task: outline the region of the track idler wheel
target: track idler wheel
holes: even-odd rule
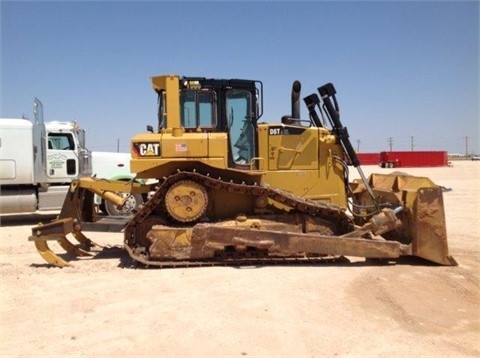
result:
[[[204,186],[194,181],[188,180],[181,180],[171,186],[168,190],[165,196],[165,206],[168,213],[172,218],[179,222],[186,223],[190,223],[199,219],[206,211],[208,204],[208,195]]]

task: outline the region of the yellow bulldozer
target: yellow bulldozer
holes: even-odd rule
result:
[[[34,227],[28,240],[34,241],[38,251],[49,264],[62,267],[70,265],[63,255],[57,255],[48,247],[48,241],[57,240],[70,256],[94,256],[96,244],[82,233],[82,228],[98,219],[93,208],[93,195],[97,194],[121,207],[123,203],[117,192],[141,194],[147,199],[123,226],[124,247],[134,262],[150,267],[173,267],[184,266],[312,263],[351,256],[395,261],[404,256],[415,256],[443,265],[457,265],[448,252],[442,189],[427,178],[398,174],[385,175],[373,174],[366,178],[350,141],[347,129],[341,124],[335,87],[330,82],[318,88],[318,92],[303,98],[309,117],[303,120],[300,115],[300,81],[293,82],[291,97],[291,112],[276,123],[260,122],[263,111],[263,85],[261,81],[237,79],[214,79],[173,75],[163,75],[150,78],[158,98],[158,127],[148,126],[146,132],[133,137],[131,144],[131,171],[140,179],[149,184],[114,182],[99,178],[82,178],[72,183],[59,216],[55,221]],[[357,168],[361,178],[349,183],[349,165]],[[74,244],[66,236],[73,236],[79,243]]]

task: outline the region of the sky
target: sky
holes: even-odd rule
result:
[[[189,2],[141,1],[1,1],[0,5],[1,29],[1,67],[0,117],[33,119],[32,104],[35,96],[43,102],[45,121],[75,121],[87,131],[87,145],[90,150],[130,152],[130,137],[146,131],[147,124],[156,127],[157,99],[149,81],[152,75],[174,74],[212,78],[242,78],[262,81],[264,89],[264,114],[261,121],[279,122],[282,116],[290,113],[290,93],[293,80],[302,82],[302,97],[312,94],[321,85],[331,81],[336,87],[342,122],[347,127],[354,148],[360,152],[395,150],[439,150],[454,153],[480,153],[479,26],[479,1],[338,1],[193,1]],[[308,118],[308,111],[302,106],[302,118]]]

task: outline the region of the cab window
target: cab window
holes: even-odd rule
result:
[[[228,92],[227,93],[227,115],[228,121],[230,142],[231,150],[235,164],[244,165],[250,164],[250,160],[255,156],[255,143],[254,139],[255,129],[252,122],[251,103],[251,96],[250,92],[242,90],[233,90]]]
[[[158,132],[166,126],[166,94],[164,90],[158,92],[158,100],[157,98],[158,104]]]
[[[181,123],[183,127],[187,129],[202,128],[206,129],[215,127],[216,123],[215,98],[215,93],[211,91],[199,90],[183,90],[180,95],[181,111]]]
[[[61,150],[74,150],[75,148],[75,143],[73,137],[71,133],[49,133],[48,136],[48,149]]]

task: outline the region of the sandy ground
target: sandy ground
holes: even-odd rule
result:
[[[453,162],[453,167],[403,169],[410,174],[428,176],[439,184],[453,189],[444,193],[450,252],[460,264],[456,268],[421,264],[414,261],[393,265],[378,266],[358,261],[348,265],[249,267],[242,268],[220,267],[168,269],[140,269],[122,268],[121,259],[125,254],[120,250],[111,250],[109,255],[74,262],[75,267],[62,269],[48,267],[27,239],[31,227],[39,220],[49,221],[48,214],[2,218],[0,233],[1,320],[0,333],[0,357],[49,357],[72,356],[76,357],[139,356],[292,356],[316,357],[320,356],[383,357],[480,357],[480,245],[479,221],[480,213],[480,162]],[[101,243],[121,245],[121,234],[90,233],[89,237]],[[374,166],[364,166],[365,173],[392,171]]]

